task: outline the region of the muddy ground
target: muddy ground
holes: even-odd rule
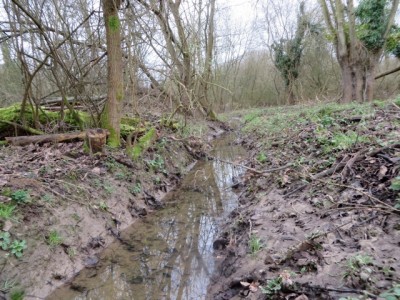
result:
[[[249,157],[243,161],[229,162],[246,168],[246,173],[233,184],[241,204],[231,214],[214,244],[217,269],[210,286],[208,299],[385,299],[398,299],[400,294],[400,235],[399,165],[400,159],[400,100],[361,105],[355,104],[341,106],[329,104],[253,110],[233,113],[224,117],[241,130],[241,137],[236,142],[248,149]],[[22,299],[17,296],[24,294],[25,299],[42,299],[57,287],[67,282],[85,266],[95,266],[103,249],[119,236],[119,232],[152,211],[162,207],[164,194],[177,185],[195,160],[204,158],[209,148],[207,141],[223,132],[223,126],[209,123],[201,126],[195,125],[197,139],[190,133],[180,134],[158,126],[158,139],[140,160],[132,163],[122,151],[107,150],[106,155],[92,156],[85,154],[81,143],[50,144],[0,148],[0,248],[6,245],[0,252],[0,298]]]
[[[243,137],[237,141],[248,149],[251,158],[239,163],[247,167],[247,172],[235,185],[240,201],[239,207],[234,211],[214,245],[218,269],[212,280],[208,299],[218,300],[231,299],[400,299],[400,176],[400,100],[360,105],[355,104],[340,106],[335,104],[247,111],[231,114],[226,118],[241,122]]]
[[[176,186],[195,161],[204,156],[210,147],[208,142],[224,132],[223,125],[215,123],[196,124],[196,128],[203,127],[202,131],[176,132],[156,124],[158,137],[151,147],[137,161],[133,161],[126,156],[123,149],[119,150],[106,149],[105,154],[91,156],[85,153],[82,142],[22,146],[4,146],[0,149],[0,299],[43,299],[57,287],[67,282],[83,268],[95,266],[99,260],[99,253],[114,240],[119,238],[120,232],[142,217],[163,206],[163,198],[166,193]]]

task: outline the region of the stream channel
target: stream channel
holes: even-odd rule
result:
[[[216,160],[211,161],[199,161],[184,179],[178,188],[168,194],[165,199],[165,208],[158,210],[135,223],[120,235],[124,242],[116,241],[105,249],[96,268],[82,270],[70,283],[57,290],[46,299],[80,299],[106,300],[117,299],[157,300],[162,299],[205,299],[207,291],[214,269],[213,242],[217,237],[219,225],[238,204],[238,198],[231,188],[234,179],[244,171],[239,167]],[[235,161],[245,154],[244,148],[233,144],[235,136],[231,134],[214,141],[213,157],[228,161]]]

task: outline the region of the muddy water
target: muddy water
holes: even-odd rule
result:
[[[185,178],[180,188],[167,196],[165,208],[156,212],[136,223],[129,229],[121,233],[124,243],[116,242],[104,251],[98,267],[93,269],[85,269],[76,277],[72,283],[57,290],[46,299],[106,299],[136,299],[140,300],[149,299],[204,299],[211,275],[214,269],[213,249],[212,245],[218,231],[218,224],[225,217],[237,206],[237,197],[230,188],[234,178],[239,176],[242,170],[232,165],[216,161],[199,162]],[[220,140],[215,143],[214,156],[226,160],[233,161],[244,155],[244,149],[232,145],[232,136]]]

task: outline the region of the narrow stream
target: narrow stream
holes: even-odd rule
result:
[[[234,178],[239,176],[242,170],[229,164],[216,160],[205,162],[199,162],[184,179],[180,188],[167,195],[166,202],[166,207],[137,222],[133,226],[122,233],[122,239],[127,243],[115,242],[104,251],[98,269],[85,269],[74,279],[72,283],[57,290],[46,299],[91,299],[95,300],[126,299],[150,300],[167,299],[205,299],[210,277],[214,271],[213,244],[218,232],[218,225],[237,205],[237,197],[230,188]],[[238,146],[232,145],[233,136],[229,136],[215,142],[213,155],[224,160],[233,161],[244,155],[244,149]]]

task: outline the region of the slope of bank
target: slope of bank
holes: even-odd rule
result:
[[[400,277],[399,247],[400,243],[400,100],[393,101],[343,105],[331,104],[275,108],[237,112],[226,117],[241,122],[243,137],[239,142],[248,149],[251,158],[240,163],[248,170],[236,185],[240,205],[230,216],[220,237],[214,244],[216,251],[215,255],[219,268],[209,289],[209,299],[313,299],[399,299]]]
[[[95,267],[99,260],[99,253],[114,240],[119,238],[120,232],[142,217],[163,206],[163,196],[177,185],[193,163],[209,150],[208,141],[224,132],[220,124],[203,122],[190,125],[177,132],[155,123],[156,136],[141,157],[136,160],[129,159],[123,149],[117,150],[107,149],[104,155],[89,155],[84,151],[83,142],[33,144],[24,147],[4,146],[0,148],[0,299],[42,299],[57,287],[68,281],[84,267]]]

